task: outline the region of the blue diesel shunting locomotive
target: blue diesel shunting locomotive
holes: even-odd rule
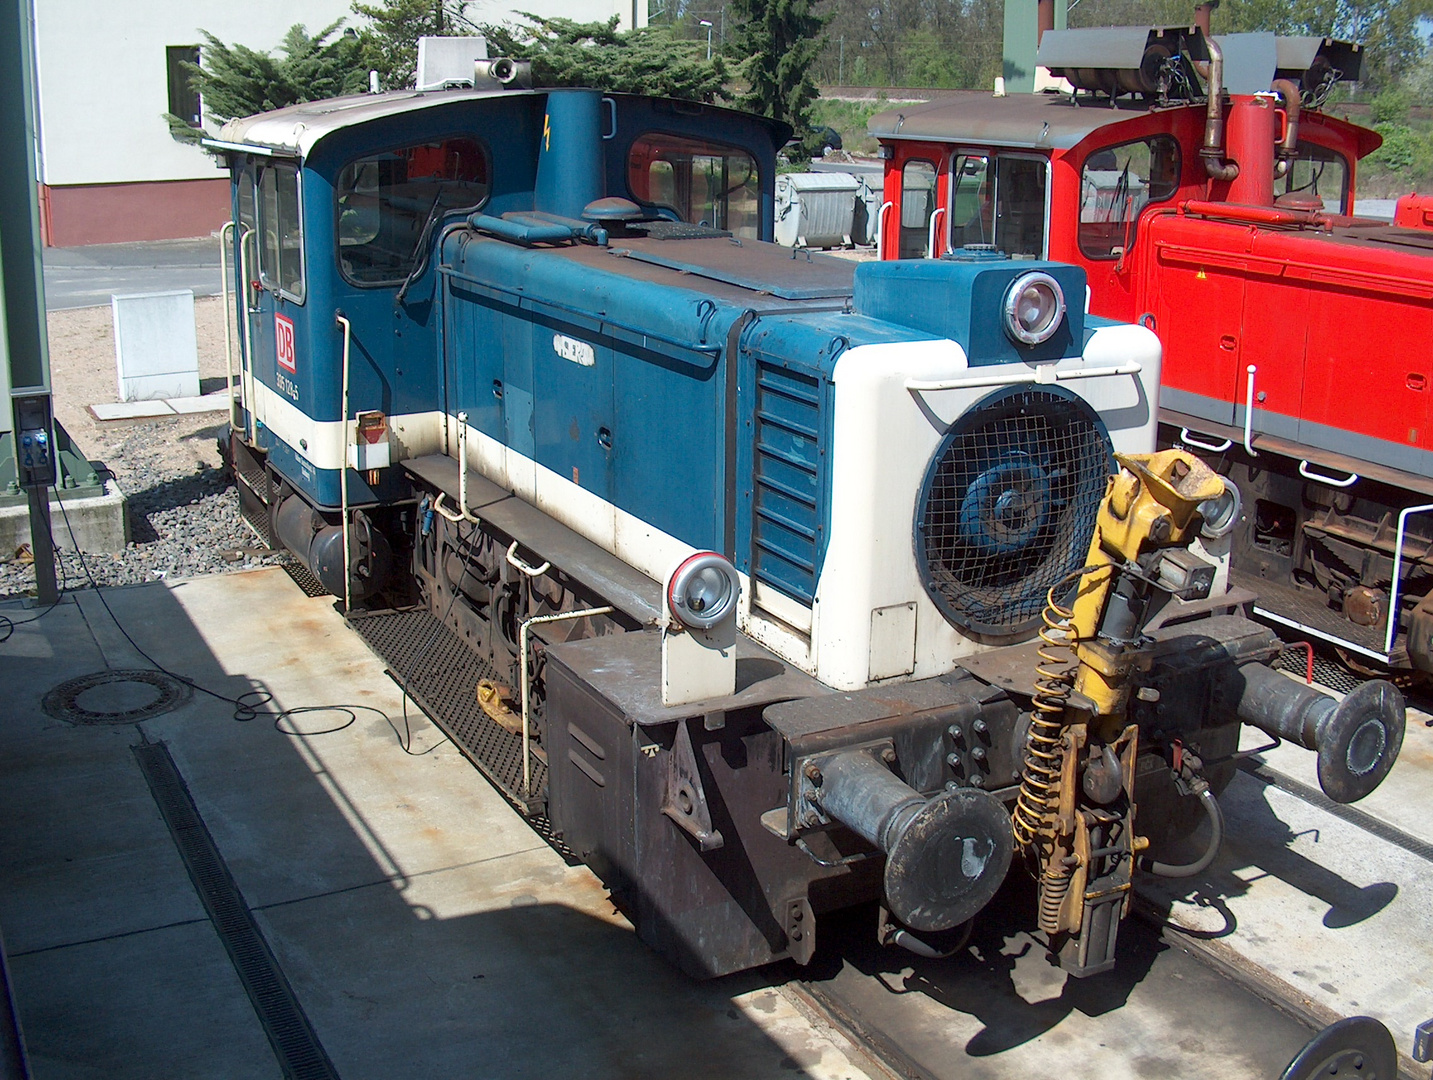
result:
[[[373,95],[307,104],[231,123],[208,145],[231,165],[240,342],[229,449],[246,517],[265,538],[294,552],[385,656],[404,651],[391,629],[403,611],[424,613],[484,679],[445,699],[424,682],[428,644],[393,662],[456,743],[526,812],[539,816],[603,878],[644,939],[696,976],[717,975],[781,957],[810,960],[820,912],[875,899],[887,937],[910,945],[961,925],[992,899],[1013,857],[1009,810],[1021,787],[1032,705],[1033,639],[1053,589],[1067,589],[1084,563],[1115,456],[1153,450],[1160,347],[1151,332],[1086,316],[1081,270],[974,251],[938,261],[857,264],[771,245],[775,154],[789,133],[781,124],[710,106],[588,91],[507,88],[480,74],[473,88]],[[1147,624],[1139,756],[1097,809],[1105,870],[1127,879],[1135,851],[1133,787],[1139,777],[1142,834],[1170,838],[1193,829],[1201,802],[1180,792],[1227,782],[1240,714],[1254,719],[1230,681],[1276,649],[1267,632],[1231,614],[1200,618],[1195,650],[1174,621]],[[1127,891],[1116,887],[1051,943],[1073,971],[1108,968]],[[1229,611],[1238,597],[1156,603],[1187,618]],[[1392,736],[1371,769],[1380,779],[1398,750]],[[1206,565],[1220,567],[1218,530],[1208,530]]]

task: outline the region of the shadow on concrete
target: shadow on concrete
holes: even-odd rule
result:
[[[876,981],[891,995],[922,994],[948,1009],[975,1018],[982,1028],[963,1048],[969,1057],[984,1058],[1001,1054],[1049,1033],[1074,1012],[1095,1018],[1125,1007],[1134,988],[1144,980],[1168,945],[1139,925],[1127,919],[1117,942],[1117,963],[1114,971],[1084,979],[1067,978],[1043,945],[1026,931],[1036,923],[1036,894],[1033,880],[1016,866],[992,904],[976,918],[969,943],[958,955],[945,960],[926,960],[896,948],[882,948],[875,940],[876,913],[873,906],[826,917],[822,923],[823,943],[836,939],[840,945],[819,950],[814,964],[799,977],[815,981],[834,980],[848,964]],[[1063,983],[1056,995],[1029,1002],[1017,984],[1017,967],[1028,969],[1032,963],[1048,973],[1034,976],[1052,988]]]
[[[1359,886],[1292,849],[1304,834],[1295,832],[1280,818],[1268,800],[1269,787],[1256,778],[1240,772],[1237,785],[1220,796],[1230,820],[1221,854],[1211,871],[1186,883],[1165,878],[1157,908],[1160,915],[1167,918],[1176,902],[1190,903],[1218,912],[1225,924],[1214,930],[1180,930],[1188,936],[1209,940],[1228,937],[1238,929],[1238,921],[1227,901],[1247,894],[1261,876],[1272,876],[1295,889],[1328,905],[1321,923],[1331,930],[1359,925],[1388,907],[1399,895],[1399,885],[1389,881]],[[1205,825],[1197,833],[1161,857],[1175,863],[1195,859],[1208,833]]]
[[[135,725],[75,727],[44,716],[39,699],[62,680],[103,668],[144,666],[92,599],[39,623],[22,626],[0,649],[0,676],[12,690],[0,736],[7,783],[0,786],[0,906],[34,1076],[275,1077],[275,1062],[161,822],[129,748],[142,740],[165,742],[237,886],[342,1077],[464,1076],[637,1078],[814,1075],[809,1050],[785,1050],[731,1001],[754,991],[759,1012],[784,1008],[759,972],[696,985],[652,955],[612,911],[599,884],[585,870],[569,870],[492,795],[476,772],[457,774],[438,757],[405,757],[383,716],[362,712],[347,726],[341,702],[368,700],[366,688],[341,677],[310,683],[310,700],[283,700],[284,707],[340,704],[284,722],[309,732],[342,729],[301,739],[276,732],[272,717],[236,722],[234,704],[201,694],[175,712]],[[194,625],[169,588],[157,584],[107,591],[106,598],[137,644],[174,672],[228,699],[274,684],[271,671],[233,671],[205,643],[225,627]],[[312,656],[328,634],[347,634],[327,607],[294,595],[277,610],[255,611],[255,598],[234,597],[233,623],[287,639]],[[448,811],[448,800],[497,808],[479,822]],[[419,721],[414,750],[436,743],[436,731]],[[416,820],[414,827],[395,825],[395,801]]]

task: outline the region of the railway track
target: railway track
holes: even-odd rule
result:
[[[1034,903],[1033,889],[1014,876],[1004,893],[979,919],[967,951],[947,960],[927,960],[876,944],[870,923],[846,915],[823,929],[840,943],[787,986],[877,1058],[892,1075],[907,1080],[1034,1080],[1041,1078],[1244,1078],[1273,1080],[1322,1024],[1297,1000],[1278,1001],[1271,989],[1233,962],[1215,963],[1211,948],[1160,926],[1152,912],[1127,921],[1121,933],[1118,964],[1114,972],[1086,980],[1072,979],[1046,961],[1044,947],[1023,931]]]

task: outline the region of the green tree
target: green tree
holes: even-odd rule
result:
[[[205,112],[221,121],[304,102],[362,91],[367,78],[358,59],[359,43],[352,34],[338,34],[341,20],[311,36],[302,24],[292,26],[275,52],[261,52],[242,45],[227,45],[209,32],[200,30],[205,43],[201,48],[201,64],[183,64],[201,95]],[[205,134],[170,114],[163,114],[176,138],[195,142]]]
[[[350,9],[368,22],[358,30],[361,62],[364,70],[377,70],[383,89],[398,89],[415,85],[418,38],[424,36],[463,36],[477,32],[475,24],[466,17],[467,0],[380,0],[371,4],[356,0]]]
[[[829,18],[816,12],[815,0],[731,0],[730,8],[738,21],[730,50],[735,56],[744,57],[738,69],[749,88],[738,100],[741,106],[791,125],[804,141],[803,152],[806,157],[815,146],[810,134],[812,105],[819,93],[810,67],[828,43],[823,33]]]
[[[705,60],[705,42],[677,39],[666,25],[619,32],[617,15],[605,22],[581,23],[561,18],[546,18],[523,13],[523,22],[509,25],[486,25],[480,28],[488,42],[490,54],[531,61],[535,82],[543,86],[588,87],[609,91],[679,98],[710,103],[723,99],[728,71],[720,54]]]

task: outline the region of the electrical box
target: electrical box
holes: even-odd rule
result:
[[[15,416],[15,435],[17,454],[18,480],[21,487],[28,489],[55,486],[57,476],[50,395],[17,396],[13,399]]]

